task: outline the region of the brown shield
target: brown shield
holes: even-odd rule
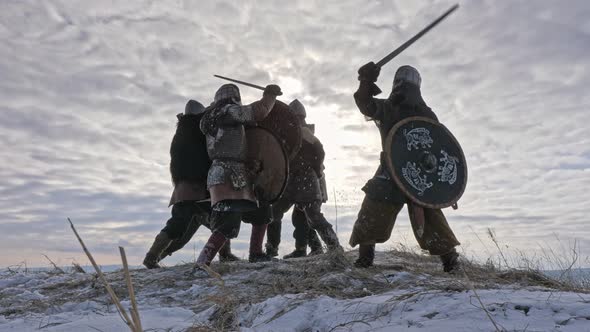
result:
[[[267,203],[272,203],[279,199],[285,189],[288,175],[288,157],[283,146],[280,141],[270,130],[260,127],[246,128],[246,135],[248,147],[247,161],[249,168],[253,175],[253,180],[254,190],[259,201]]]
[[[284,147],[290,160],[294,158],[301,146],[301,130],[299,121],[291,112],[288,105],[278,100],[277,100],[273,108],[266,118],[262,121],[258,122],[258,126],[270,130],[279,140]]]

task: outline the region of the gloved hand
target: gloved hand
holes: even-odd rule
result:
[[[266,85],[263,95],[282,96],[282,92],[279,86],[274,84]]]
[[[358,72],[359,76],[358,79],[362,81],[368,81],[373,83],[376,82],[378,77],[380,73],[380,67],[378,66],[373,62],[370,62],[366,64],[359,68]]]

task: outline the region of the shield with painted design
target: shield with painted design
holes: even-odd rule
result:
[[[258,123],[258,126],[269,130],[276,135],[285,149],[289,157],[290,161],[297,155],[302,143],[301,126],[296,116],[289,110],[289,106],[281,101],[277,100],[273,108],[266,118]]]
[[[268,129],[260,127],[252,127],[246,129],[247,151],[247,165],[252,175],[254,188],[258,200],[264,203],[272,203],[278,200],[284,191],[286,186],[288,174],[288,166],[289,160],[284,148],[277,136]]]
[[[445,126],[433,120],[423,117],[412,117],[403,120],[396,124],[389,132],[385,143],[385,156],[387,167],[394,181],[409,199],[419,206],[436,209],[444,208],[455,204],[460,198],[465,190],[467,179],[467,166],[463,152],[457,140]]]

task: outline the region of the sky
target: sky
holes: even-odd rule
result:
[[[45,254],[58,264],[88,263],[66,220],[70,217],[99,264],[119,264],[118,246],[125,246],[131,265],[139,265],[154,238],[170,216],[168,202],[172,189],[169,171],[169,145],[175,129],[176,117],[190,98],[209,104],[221,83],[213,74],[233,77],[260,85],[279,84],[285,94],[280,98],[287,103],[296,98],[303,102],[326,151],[326,174],[330,196],[322,211],[337,230],[341,242],[346,245],[364,193],[360,190],[377,168],[381,141],[373,122],[367,122],[356,108],[352,95],[358,86],[357,69],[366,62],[381,59],[453,5],[454,1],[372,1],[350,0],[326,1],[95,1],[26,0],[0,2],[0,160],[0,267],[19,265],[46,266]],[[421,72],[423,98],[462,144],[469,170],[469,180],[458,210],[443,210],[462,245],[459,252],[480,261],[500,259],[500,252],[532,260],[577,259],[577,264],[590,267],[590,228],[586,227],[590,202],[590,93],[590,3],[584,0],[567,1],[475,0],[459,2],[459,10],[382,69],[378,82],[387,97],[396,67],[409,63]],[[400,214],[392,238],[377,248],[384,251],[401,245],[416,248],[405,208]],[[203,228],[184,250],[165,260],[168,265],[192,261],[210,233]],[[238,256],[246,257],[250,227],[245,225],[233,246]],[[289,216],[285,218],[280,252],[284,255],[293,249]],[[241,87],[243,102],[252,102],[262,97],[259,90]],[[489,238],[488,229],[493,231],[497,245]]]

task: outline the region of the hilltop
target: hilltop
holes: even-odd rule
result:
[[[590,331],[590,294],[585,289],[558,282],[534,271],[500,270],[464,262],[464,271],[454,274],[443,273],[436,258],[400,251],[377,252],[376,267],[368,269],[355,269],[351,263],[356,252],[348,252],[344,255],[326,255],[268,263],[215,263],[211,266],[222,278],[196,278],[190,273],[192,266],[188,264],[153,270],[140,269],[131,271],[144,329],[150,331],[208,331],[212,330],[271,331],[501,331]],[[128,331],[127,327],[120,317],[95,273],[52,270],[33,272],[22,270],[3,271],[0,277],[0,331]],[[104,273],[125,306],[130,306],[122,271]]]

